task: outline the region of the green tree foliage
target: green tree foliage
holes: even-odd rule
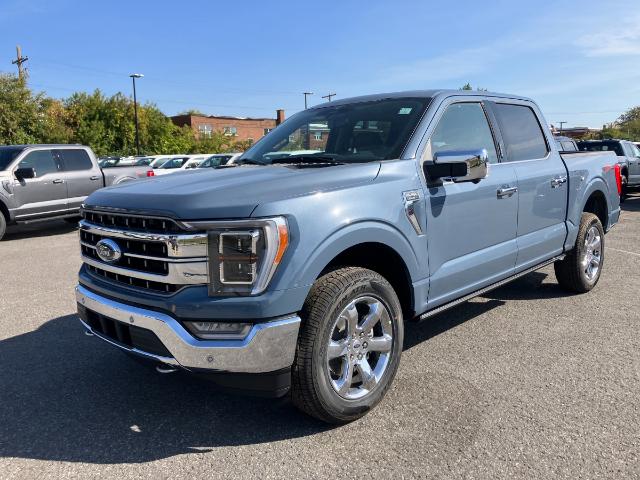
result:
[[[134,107],[132,99],[120,93],[107,97],[98,89],[92,93],[78,92],[61,101],[47,97],[42,93],[33,93],[24,81],[11,74],[0,74],[0,144],[39,143],[78,143],[90,146],[99,155],[127,155],[135,153],[135,134]],[[242,151],[250,146],[250,142],[238,141],[218,131],[213,131],[211,137],[198,139],[188,126],[178,127],[152,103],[138,105],[138,114],[141,151],[146,154],[217,153],[232,151]]]

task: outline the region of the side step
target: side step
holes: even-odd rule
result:
[[[449,302],[426,312],[419,316],[419,320],[424,320],[465,302],[475,297],[483,294],[500,287],[516,279],[540,269],[566,257],[562,254],[535,266],[513,275],[481,289]]]

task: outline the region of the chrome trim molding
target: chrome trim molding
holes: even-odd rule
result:
[[[564,253],[551,259],[520,272],[488,286],[445,304],[428,311],[420,315],[418,319],[422,320],[426,319],[456,306],[478,296],[500,287],[516,279],[533,272],[564,258]]]
[[[291,366],[294,360],[298,332],[301,320],[299,316],[293,315],[254,325],[244,340],[197,340],[175,318],[162,313],[128,305],[105,298],[90,291],[79,284],[76,288],[76,301],[88,309],[115,320],[148,329],[154,332],[174,358],[162,357],[122,345],[92,330],[85,322],[80,321],[85,329],[96,336],[119,348],[166,364],[178,366],[187,369],[251,373],[263,373],[277,370]]]
[[[156,274],[132,269],[115,266],[101,261],[97,261],[82,254],[81,259],[86,264],[112,273],[161,283],[167,283],[177,285],[189,285],[204,284],[208,283],[208,263],[205,261],[185,263],[175,263],[171,262],[167,263],[168,271],[167,275]]]
[[[207,252],[208,238],[207,233],[175,234],[160,234],[122,230],[95,225],[85,220],[80,220],[80,229],[89,233],[116,238],[131,240],[158,242],[162,242],[166,244],[169,257],[187,258],[194,257],[207,257]]]

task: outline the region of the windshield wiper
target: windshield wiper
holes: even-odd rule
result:
[[[322,155],[293,155],[289,156],[280,158],[272,160],[272,164],[299,164],[303,163],[316,164],[327,164],[342,165],[345,163],[337,161],[334,156]]]
[[[240,158],[231,165],[241,165],[246,164],[255,165],[259,165],[263,166],[268,164],[264,162],[262,162],[248,158]]]

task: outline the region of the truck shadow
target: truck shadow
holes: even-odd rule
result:
[[[630,192],[629,196],[625,200],[620,206],[623,211],[640,211],[640,191],[633,191],[635,192]]]
[[[219,446],[255,444],[311,435],[331,428],[304,415],[283,401],[227,395],[214,390],[211,384],[182,373],[161,375],[94,339],[87,339],[73,314],[51,320],[35,331],[0,341],[0,456],[103,464],[147,462],[180,454],[204,452]]]
[[[17,240],[28,238],[32,238],[56,235],[60,235],[72,232],[77,229],[77,225],[60,220],[54,220],[50,221],[45,221],[27,225],[11,225],[7,227],[7,231],[2,241]]]

